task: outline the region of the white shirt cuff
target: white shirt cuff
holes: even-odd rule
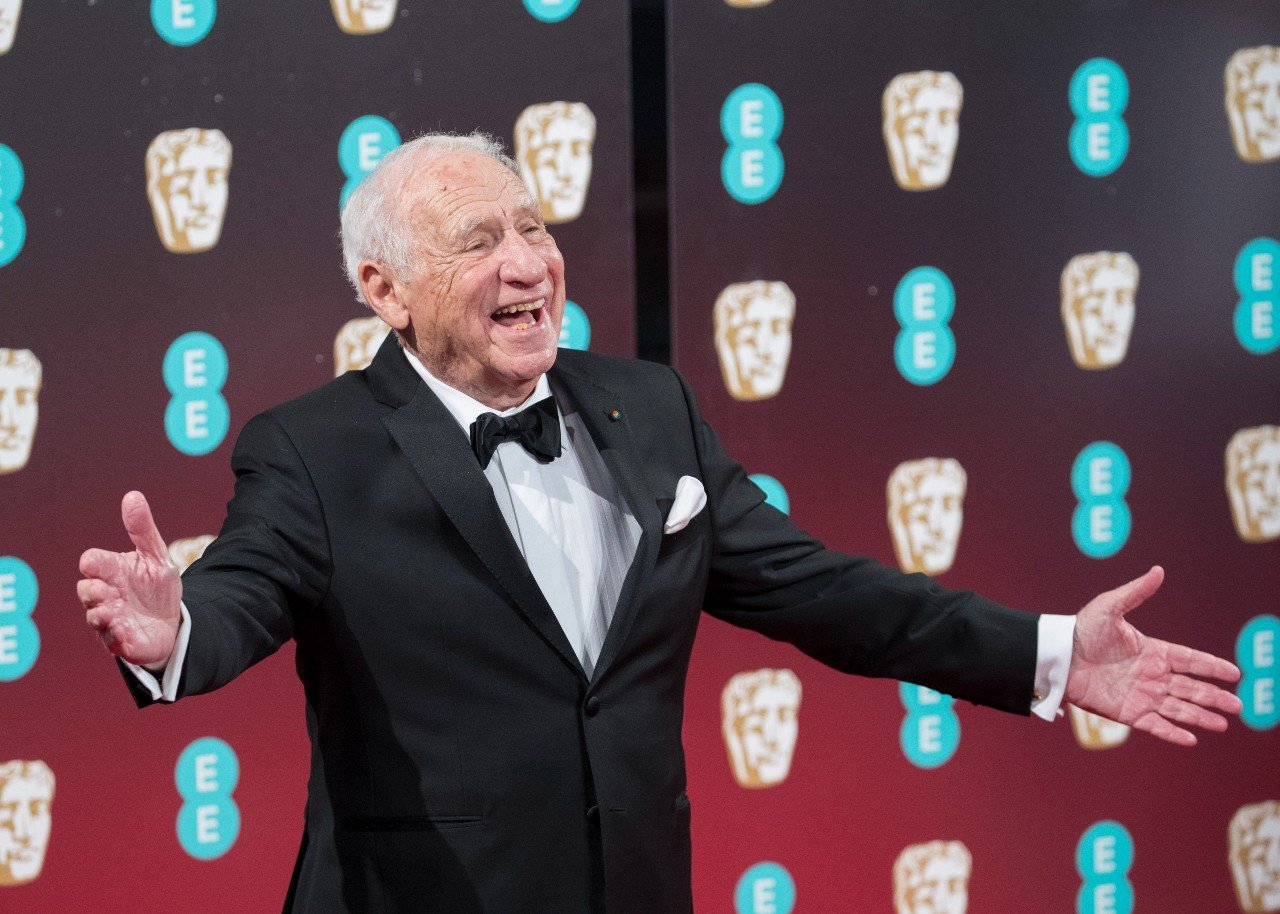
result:
[[[191,626],[189,612],[184,602],[180,604],[181,617],[174,647],[160,680],[151,672],[139,665],[124,661],[125,664],[148,691],[153,700],[168,702],[176,701],[178,685],[187,649]]]
[[[1050,722],[1063,714],[1062,704],[1068,677],[1072,654],[1076,616],[1045,614],[1039,617],[1038,626],[1037,660],[1034,684],[1034,695],[1030,712]]]

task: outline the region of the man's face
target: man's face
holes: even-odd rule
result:
[[[486,403],[484,393],[517,391],[551,368],[555,360],[565,300],[564,261],[533,200],[518,177],[495,160],[480,153],[462,151],[424,162],[413,182],[420,189],[404,199],[408,227],[418,248],[416,273],[395,286],[408,317],[408,328],[399,328],[433,374]]]
[[[1077,363],[1090,368],[1113,366],[1120,363],[1126,354],[1135,316],[1136,276],[1128,270],[1115,266],[1101,266],[1090,273],[1087,285],[1076,293],[1067,304],[1066,310],[1070,340]]]
[[[1247,68],[1253,77],[1241,85],[1228,85],[1228,106],[1230,110],[1233,134],[1238,153],[1247,161],[1262,162],[1280,159],[1280,53],[1265,53],[1269,48],[1252,49],[1254,56]]]
[[[160,168],[151,202],[157,213],[157,224],[165,247],[172,252],[191,253],[209,250],[217,244],[222,229],[229,193],[230,149],[220,142],[210,143],[190,143],[179,148],[171,160],[148,162],[148,168]]]
[[[1247,456],[1237,460],[1228,477],[1233,512],[1238,532],[1245,541],[1258,542],[1280,538],[1280,435],[1264,427],[1240,432],[1233,444],[1240,441]]]
[[[347,371],[367,368],[391,328],[377,316],[353,319],[344,324],[335,339],[334,348],[335,377],[341,375]]]
[[[0,364],[0,474],[16,472],[26,466],[33,443],[38,417],[38,382],[32,371],[20,366]],[[1,359],[7,350],[0,350]]]
[[[21,10],[22,0],[0,0],[0,55],[6,54],[12,48],[16,34],[17,25]]]
[[[1280,810],[1273,810],[1273,814],[1264,815],[1256,826],[1232,852],[1236,859],[1237,889],[1243,909],[1251,914],[1269,914],[1280,911]]]
[[[914,845],[906,848],[895,865],[895,907],[898,914],[966,914],[968,898],[967,889],[972,863],[968,852],[960,842],[933,841],[923,845]]]
[[[946,85],[925,85],[910,93],[909,102],[894,113],[893,122],[885,125],[887,130],[898,141],[889,143],[892,163],[899,184],[914,191],[942,187],[948,180],[958,143],[961,100],[956,90]]]
[[[788,775],[798,736],[799,681],[788,670],[758,670],[736,675],[727,686],[722,696],[723,728],[736,780],[744,787],[766,787],[781,783]]]
[[[932,467],[908,476],[914,483],[899,490],[899,504],[889,506],[897,519],[893,531],[900,562],[904,570],[940,574],[952,567],[961,529],[964,481],[956,474]]]
[[[725,289],[716,310],[717,347],[723,375],[730,393],[738,400],[757,400],[774,396],[781,390],[789,360],[795,311],[795,297],[784,283],[754,282],[734,285]]]
[[[392,23],[396,12],[398,0],[332,0],[333,11],[340,28],[350,34],[371,34],[385,31]]]
[[[0,885],[12,885],[31,881],[40,875],[51,831],[51,816],[52,790],[43,780],[15,775],[0,783]]]
[[[575,219],[581,214],[591,175],[594,126],[583,117],[557,116],[548,123],[540,135],[535,135],[527,140],[528,147],[517,152],[522,170],[537,196],[545,220],[549,223],[557,223]]]

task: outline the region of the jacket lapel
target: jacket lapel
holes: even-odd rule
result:
[[[561,358],[549,373],[553,389],[559,388],[576,406],[588,427],[593,441],[633,515],[640,524],[642,533],[595,667],[592,682],[598,682],[617,655],[626,638],[636,613],[638,593],[654,568],[662,534],[662,516],[643,469],[640,456],[628,424],[628,397],[600,385],[575,369],[565,365],[566,360]]]
[[[499,509],[491,487],[456,420],[410,366],[393,335],[389,333],[366,373],[372,392],[379,401],[394,408],[381,419],[427,489],[472,550],[512,599],[517,609],[572,669],[585,679],[585,673],[547,601],[540,590]]]

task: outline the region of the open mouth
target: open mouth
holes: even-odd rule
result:
[[[494,311],[490,318],[505,328],[519,331],[526,331],[532,329],[542,321],[546,298],[542,298],[535,301],[512,305]]]

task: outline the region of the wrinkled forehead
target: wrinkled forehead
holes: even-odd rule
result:
[[[525,213],[538,214],[537,204],[519,176],[487,155],[468,151],[441,155],[421,163],[406,176],[397,195],[405,217],[413,228],[431,233],[453,234],[493,219],[514,218]]]

